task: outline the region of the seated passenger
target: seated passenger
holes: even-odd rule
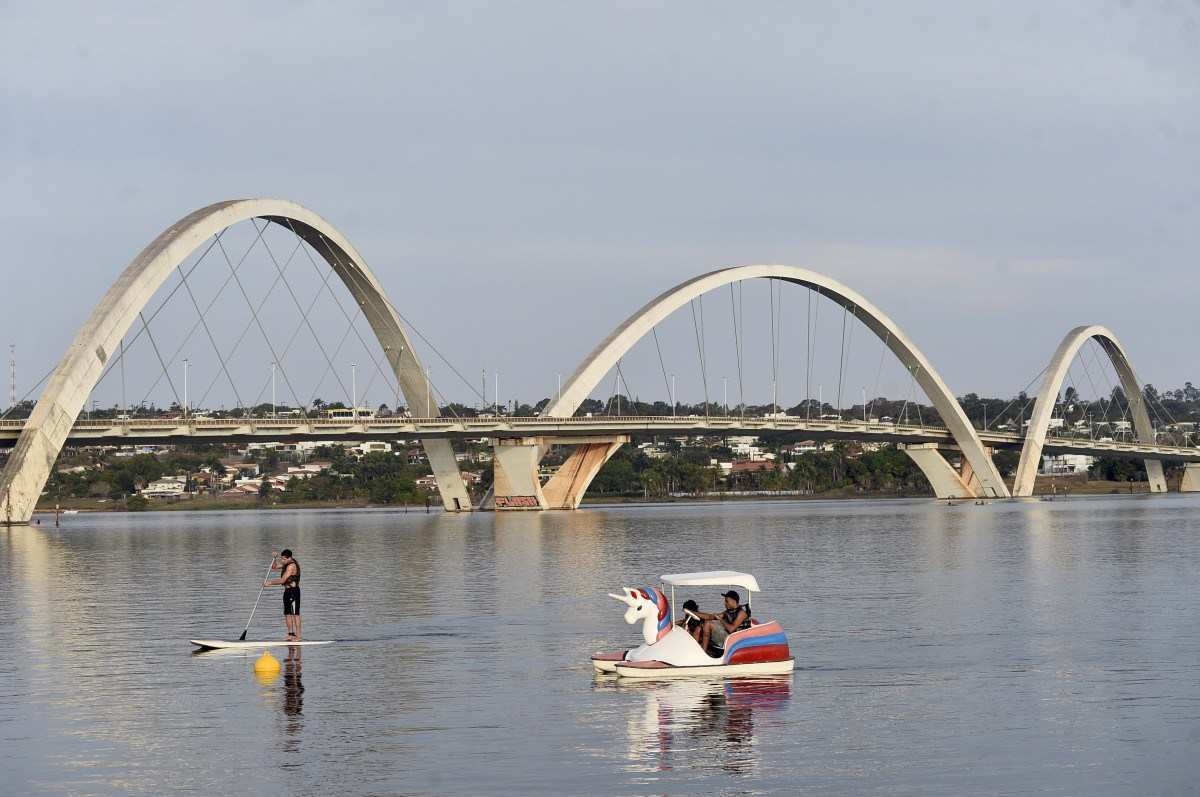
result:
[[[740,604],[740,595],[734,590],[728,590],[723,596],[726,608],[720,615],[716,615],[708,613],[698,613],[701,618],[707,621],[705,625],[707,632],[702,643],[707,648],[711,647],[718,655],[724,651],[725,641],[730,634],[750,627],[750,606]]]
[[[699,643],[704,647],[706,643],[703,638],[705,622],[698,618],[699,610],[698,605],[693,599],[687,599],[683,605],[684,615],[681,619],[677,621],[677,625],[683,628]]]

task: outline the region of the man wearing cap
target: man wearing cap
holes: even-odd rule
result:
[[[280,570],[280,577],[268,579],[263,582],[264,586],[283,586],[283,612],[288,641],[301,641],[300,589],[300,566],[298,561],[294,558],[290,549],[284,549],[272,562],[271,570]]]
[[[730,634],[750,627],[750,607],[740,604],[740,595],[732,589],[723,594],[726,610],[719,615],[709,613],[697,612],[697,616],[707,621],[708,632],[708,640],[713,647],[719,650],[724,651],[725,641]]]

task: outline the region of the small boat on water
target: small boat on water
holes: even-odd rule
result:
[[[662,587],[623,588],[622,594],[609,596],[626,604],[625,621],[630,625],[641,622],[645,644],[629,650],[597,653],[590,657],[595,671],[633,678],[671,678],[691,676],[742,676],[784,674],[795,669],[785,632],[777,621],[760,622],[750,617],[748,627],[730,632],[720,650],[706,651],[685,628],[677,624],[673,609],[675,588],[711,586],[740,587],[748,592],[746,610],[750,612],[750,595],[761,590],[754,575],[732,571],[708,571],[660,576]]]

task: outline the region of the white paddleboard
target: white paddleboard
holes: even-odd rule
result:
[[[202,640],[192,639],[190,643],[204,649],[259,649],[275,647],[311,646],[332,644],[333,640],[319,641],[311,641],[307,640],[297,641],[275,640],[249,641]]]

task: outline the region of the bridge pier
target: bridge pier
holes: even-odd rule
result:
[[[493,445],[494,482],[492,490],[479,508],[503,511],[554,510],[573,510],[578,508],[588,487],[599,471],[616,450],[630,439],[628,435],[599,435],[580,438],[559,439],[546,437],[498,438]],[[551,445],[559,442],[575,445],[575,449],[546,485],[541,485],[538,467],[542,458]]]
[[[499,511],[539,510],[549,508],[540,483],[538,467],[544,448],[543,438],[496,438],[493,444],[493,488],[481,504],[481,509],[493,509]]]
[[[622,444],[629,442],[629,435],[619,435],[595,440],[589,439],[579,444],[558,470],[542,488],[550,509],[578,509],[587,488],[603,466]]]
[[[1200,463],[1185,463],[1180,488],[1180,492],[1200,492]]]
[[[444,438],[420,438],[438,487],[438,491],[446,511],[472,511],[473,505],[457,463],[451,442]]]
[[[939,499],[964,498],[978,498],[981,494],[977,487],[979,483],[972,468],[968,473],[969,464],[964,467],[964,473],[960,474],[945,458],[936,443],[923,443],[902,445],[904,451],[923,473]]]
[[[1151,493],[1167,493],[1167,488],[1163,465],[1161,460],[1153,459],[1145,459],[1144,464],[1146,469],[1149,486]]]

